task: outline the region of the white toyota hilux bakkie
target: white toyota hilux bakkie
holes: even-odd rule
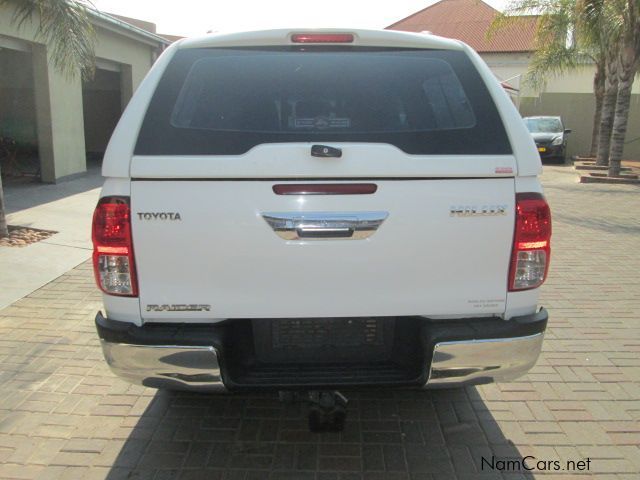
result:
[[[488,67],[472,49],[461,42],[431,35],[390,31],[324,30],[279,30],[213,35],[176,42],[161,55],[130,101],[109,143],[102,170],[105,181],[93,220],[95,281],[104,293],[104,311],[97,314],[96,325],[106,360],[113,371],[124,379],[150,387],[229,392],[266,389],[283,392],[320,391],[353,387],[426,388],[456,386],[514,379],[531,369],[539,356],[548,316],[538,305],[539,289],[547,274],[550,255],[551,217],[538,177],[542,170],[539,155],[520,115]]]

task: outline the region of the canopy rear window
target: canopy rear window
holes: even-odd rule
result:
[[[382,49],[284,47],[267,49],[195,49],[178,51],[168,67],[153,97],[142,126],[135,153],[139,155],[227,155],[242,154],[258,144],[286,142],[369,142],[393,144],[409,154],[502,154],[511,152],[499,115],[478,73],[463,52],[445,51]]]

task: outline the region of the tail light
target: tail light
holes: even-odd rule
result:
[[[93,256],[93,262],[95,277],[98,287],[104,292],[111,295],[130,296],[137,296],[138,292],[132,243],[130,207],[128,197],[105,197],[100,200],[94,212],[92,230],[92,238],[94,247]]]
[[[536,288],[543,284],[546,278],[550,259],[550,241],[552,230],[550,209],[544,197],[538,193],[517,193],[516,198],[516,215],[514,241],[509,276],[509,291],[516,291]]]

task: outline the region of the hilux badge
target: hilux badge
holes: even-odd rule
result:
[[[475,216],[495,216],[506,215],[507,211],[507,205],[483,205],[479,206],[475,205],[462,205],[458,206],[450,206],[450,216],[466,217]]]

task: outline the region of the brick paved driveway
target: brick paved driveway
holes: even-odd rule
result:
[[[519,382],[448,391],[379,393],[352,395],[349,423],[344,434],[308,434],[302,409],[280,404],[271,396],[211,396],[163,393],[123,383],[111,375],[103,362],[93,326],[93,316],[100,305],[88,263],[81,266],[0,312],[0,478],[74,478],[351,479],[530,478],[544,476],[542,471],[511,473],[490,470],[481,458],[503,460],[533,455],[539,460],[578,461],[590,458],[590,472],[599,478],[640,479],[640,327],[637,313],[640,308],[640,188],[575,184],[575,174],[568,168],[548,167],[544,177],[548,197],[555,214],[552,273],[544,289],[543,304],[550,309],[551,319],[542,357],[531,373]]]

